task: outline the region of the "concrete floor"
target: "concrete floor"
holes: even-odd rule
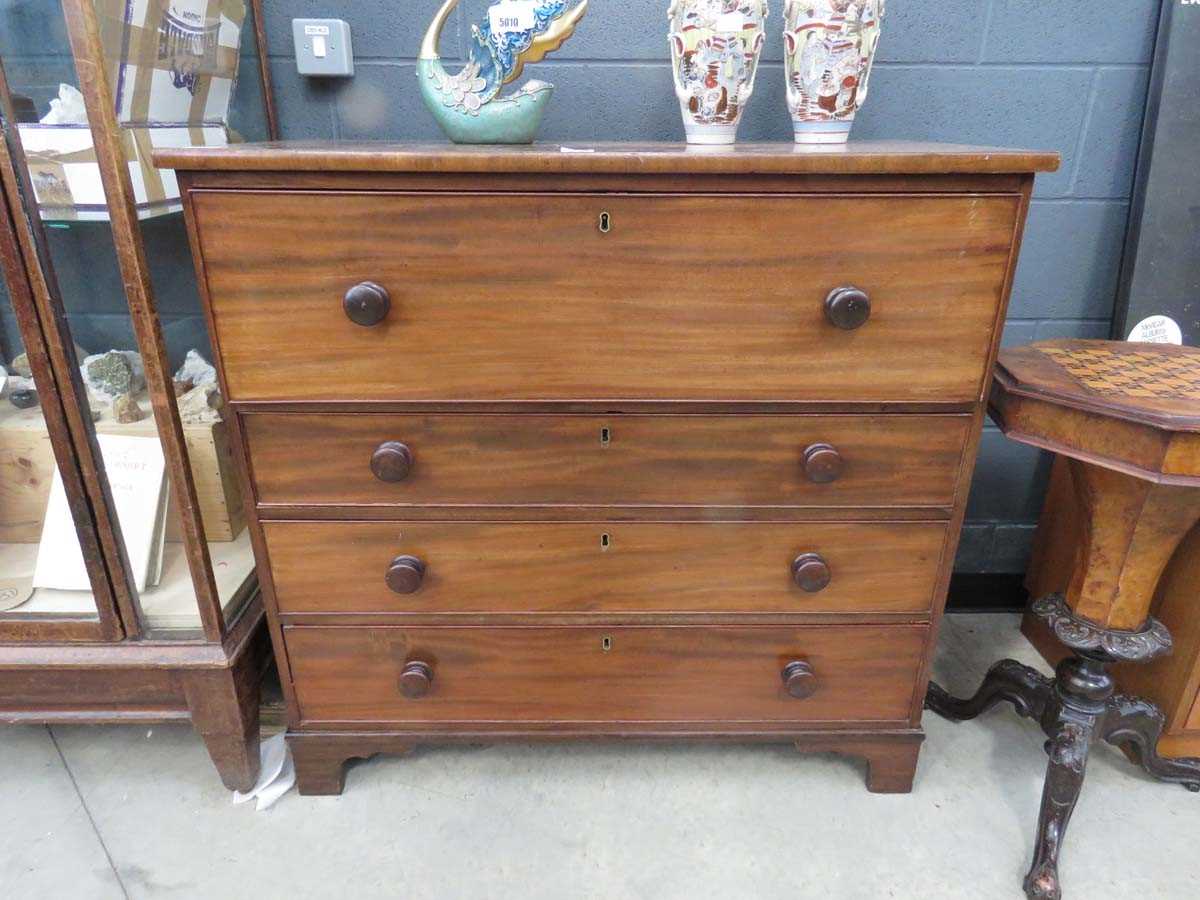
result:
[[[825,755],[802,757],[783,747],[599,745],[503,746],[425,750],[407,758],[379,758],[353,767],[341,798],[302,798],[292,792],[266,813],[230,804],[196,736],[186,727],[11,727],[0,729],[0,895],[7,898],[406,898],[734,898],[1020,898],[1043,776],[1042,737],[1034,725],[998,709],[973,724],[953,725],[927,715],[928,733],[913,795],[879,797],[865,792],[860,762]],[[1190,897],[1200,882],[1200,796],[1149,781],[1109,747],[1097,750],[1069,837],[1062,871],[1069,898]],[[946,620],[936,677],[953,690],[968,691],[1000,654],[1036,661],[1013,616],[956,616]]]

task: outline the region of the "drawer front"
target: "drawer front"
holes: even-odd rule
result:
[[[250,414],[243,418],[259,503],[272,504],[779,506],[950,506],[971,418],[962,416],[633,416],[294,414]],[[372,458],[389,441],[403,443],[412,459],[400,481],[383,481],[373,473]],[[828,443],[841,461],[841,470],[824,468],[819,457],[805,465],[806,449]]]
[[[494,613],[879,613],[926,613],[930,608],[948,527],[937,523],[620,523],[264,522],[264,529],[279,609],[283,613],[481,614]],[[397,564],[402,570],[389,577],[394,559],[416,558]]]
[[[777,626],[715,627],[508,628],[346,628],[306,626],[285,629],[289,662],[303,722],[447,723],[452,722],[772,722],[899,722],[909,717],[927,629],[919,626],[866,626],[783,628]],[[402,675],[412,662],[425,663],[431,676],[426,695],[410,698],[402,690]],[[806,662],[812,673],[796,680],[812,694],[799,700],[786,691],[782,671],[792,662]],[[411,675],[403,683],[414,694],[426,685]]]
[[[473,195],[197,191],[191,198],[211,307],[230,397],[235,400],[452,400],[977,401],[999,304],[1019,205],[1016,196],[753,196]],[[377,325],[356,325],[342,308],[345,292],[365,281],[386,289],[391,308]],[[829,292],[848,284],[868,293],[871,319],[852,331],[835,326],[825,311]],[[612,227],[602,234],[597,221],[606,211]]]

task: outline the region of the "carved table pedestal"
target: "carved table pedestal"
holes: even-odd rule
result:
[[[1057,452],[1069,461],[1073,487],[1085,522],[1066,591],[1036,600],[1030,609],[1074,655],[1060,662],[1053,680],[1011,659],[995,664],[974,697],[961,701],[932,684],[925,703],[928,708],[955,721],[973,718],[1002,700],[1010,701],[1020,715],[1036,719],[1047,734],[1049,759],[1033,863],[1024,883],[1030,898],[1060,898],[1057,863],[1066,827],[1079,795],[1091,746],[1097,738],[1126,749],[1150,775],[1200,792],[1200,759],[1163,759],[1156,750],[1165,720],[1159,708],[1146,700],[1116,694],[1109,666],[1117,662],[1143,662],[1170,652],[1172,639],[1166,628],[1149,614],[1156,586],[1175,549],[1200,519],[1200,351],[1178,347],[1087,341],[1051,341],[1000,353],[990,411],[1009,438]]]

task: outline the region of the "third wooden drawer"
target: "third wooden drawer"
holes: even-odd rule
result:
[[[263,525],[279,611],[284,614],[355,614],[429,616],[588,614],[906,614],[918,616],[929,612],[947,539],[946,523],[753,523],[749,522],[625,523],[299,522],[266,521]]]
[[[971,417],[960,415],[528,415],[287,413],[254,413],[243,417],[258,503],[272,505],[522,506],[526,505],[804,507],[926,506],[948,508],[952,503]],[[393,452],[390,472],[372,464],[389,445]],[[395,467],[395,453],[408,453],[409,466]]]

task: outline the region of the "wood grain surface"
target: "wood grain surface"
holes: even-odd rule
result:
[[[928,613],[946,538],[946,526],[935,523],[545,523],[263,522],[280,613],[462,614],[615,613],[626,615],[657,613],[720,614],[753,613]],[[393,557],[413,555],[427,566],[419,591],[402,596],[390,591],[383,578]],[[825,589],[811,594],[794,584],[790,565],[802,553],[819,553],[828,564],[832,578]]]
[[[497,626],[485,628],[357,628],[289,627],[285,632],[302,722],[560,722],[613,721],[826,722],[899,722],[907,719],[927,628],[921,626],[689,627],[530,628]],[[406,663],[417,658],[433,666],[433,688],[427,696],[414,701],[402,697],[396,680]],[[818,677],[817,691],[804,701],[787,696],[780,673],[789,660],[808,660]]]
[[[198,191],[190,194],[209,303],[229,394],[232,400],[596,400],[978,401],[1013,237],[1018,196],[782,196],[441,195]],[[872,318],[858,330],[844,331],[826,321],[823,302],[830,291],[847,284],[872,296]],[[341,308],[344,292],[363,280],[378,283],[391,295],[390,315],[370,328],[352,323]],[[782,239],[797,222],[835,240]],[[596,224],[602,211],[611,214],[611,232],[602,234]],[[723,264],[707,264],[717,251]]]
[[[158,148],[153,155],[155,166],[185,170],[339,172],[530,173],[545,175],[575,172],[652,175],[675,174],[904,174],[1026,174],[1058,170],[1058,153],[903,141],[854,141],[842,146],[800,146],[789,143],[739,143],[725,147],[694,147],[676,143],[587,143],[570,146],[583,152],[564,152],[560,144],[537,144],[526,146],[425,144],[339,141],[292,141],[231,145],[219,148]]]
[[[247,414],[241,420],[251,460],[258,502],[269,505],[684,505],[849,507],[854,506],[949,506],[953,500],[957,467],[970,425],[970,416],[643,416],[296,414]],[[401,441],[412,451],[413,463],[406,479],[390,483],[377,479],[370,468],[372,454],[385,441]],[[805,448],[820,441],[836,447],[845,464],[838,480],[814,484],[802,467]]]

